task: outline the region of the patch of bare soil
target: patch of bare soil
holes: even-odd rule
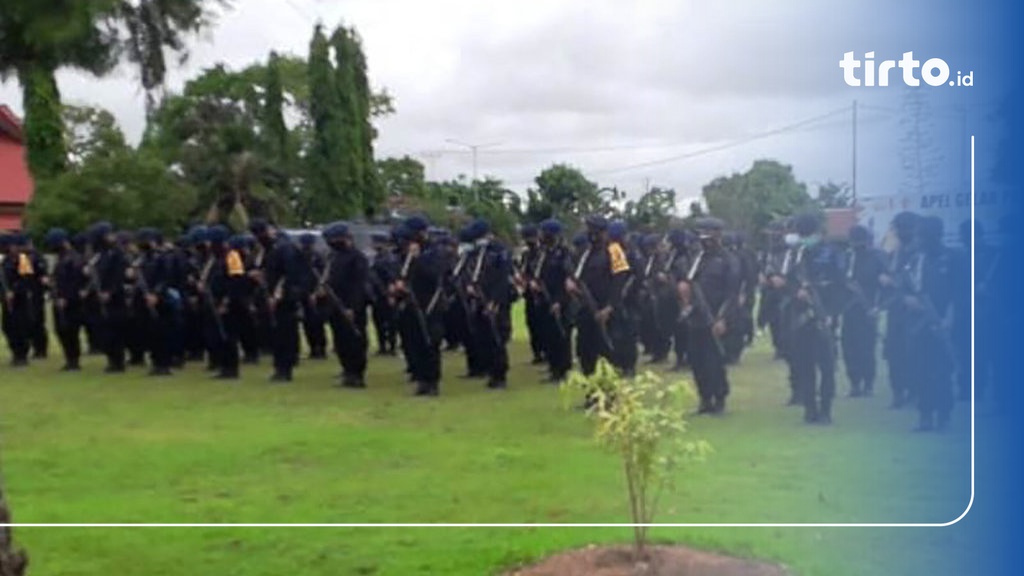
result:
[[[504,576],[793,576],[791,572],[778,565],[731,557],[678,546],[655,546],[649,548],[646,561],[636,562],[631,548],[620,546],[616,547],[594,547],[566,552],[549,558],[535,565],[510,571]]]

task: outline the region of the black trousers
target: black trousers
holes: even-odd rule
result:
[[[571,348],[572,326],[561,309],[557,317],[549,308],[541,316],[540,334],[545,338],[544,346],[551,376],[557,379],[564,378],[572,367],[572,353]]]
[[[831,333],[827,328],[819,328],[814,321],[808,321],[803,325],[794,329],[790,358],[793,381],[805,408],[805,419],[812,420],[820,416],[830,416],[835,392],[835,348]]]
[[[324,357],[326,353],[326,319],[317,302],[310,302],[309,299],[304,299],[302,306],[303,314],[302,319],[303,331],[310,350],[311,357]]]
[[[259,325],[257,315],[255,309],[245,305],[243,312],[238,319],[240,328],[239,337],[239,344],[246,359],[251,362],[255,362],[259,359],[261,350],[259,332]]]
[[[482,311],[477,312],[473,320],[475,326],[476,340],[478,344],[481,366],[481,370],[487,374],[492,381],[505,381],[509,367],[509,360],[507,348],[507,342],[511,333],[511,323],[508,308],[498,310],[492,317]]]
[[[101,314],[100,324],[103,344],[103,351],[107,358],[107,368],[122,370],[125,366],[128,311],[127,306],[123,303],[110,303],[105,308],[105,313]]]
[[[157,369],[168,369],[171,365],[173,329],[174,325],[173,311],[166,305],[158,305],[153,313],[148,311],[140,315],[145,331],[144,335],[146,339],[152,368]]]
[[[281,300],[273,310],[275,322],[272,338],[273,355],[275,372],[282,375],[290,376],[294,368],[298,363],[299,353],[298,301],[290,300]]]
[[[223,335],[220,334],[220,330],[213,326],[215,333],[216,346],[218,357],[217,364],[221,375],[232,377],[239,376],[240,354],[240,339],[246,327],[250,317],[248,309],[244,306],[231,306],[221,318],[223,329]]]
[[[543,324],[542,316],[544,305],[531,295],[528,295],[524,298],[525,302],[525,318],[527,327],[530,346],[534,360],[540,360],[544,359],[546,354],[545,345],[545,341],[541,333],[541,328]]]
[[[355,312],[353,323],[348,321],[338,313],[331,314],[329,321],[332,333],[335,353],[339,361],[345,376],[362,379],[366,373],[368,344],[367,335],[367,316],[365,310]],[[352,325],[356,325],[354,330]]]
[[[72,367],[80,366],[81,346],[80,334],[82,329],[84,313],[83,308],[80,302],[70,302],[62,309],[54,306],[53,315],[55,322],[55,330],[65,358],[66,365]]]
[[[31,338],[33,325],[31,315],[32,311],[29,298],[23,295],[16,295],[11,305],[5,307],[5,332],[8,340],[8,344],[13,359],[20,362],[27,360],[31,346]]]
[[[841,335],[841,345],[847,377],[854,392],[872,392],[876,375],[877,327],[877,319],[861,307],[852,307],[843,316]]]
[[[726,371],[726,358],[714,340],[710,327],[695,322],[687,324],[689,329],[687,352],[690,363],[702,405],[723,404],[730,392],[730,388]]]
[[[378,353],[389,353],[396,351],[397,337],[397,330],[395,324],[395,311],[393,306],[388,302],[386,298],[379,298],[372,303],[372,317],[377,339],[377,349]]]
[[[443,323],[435,317],[425,318],[426,334],[413,306],[406,306],[401,312],[399,318],[399,328],[401,332],[402,341],[406,351],[406,356],[412,378],[425,390],[438,390],[442,373],[440,345],[443,335]]]
[[[953,405],[953,374],[955,359],[950,358],[945,346],[937,332],[930,327],[924,327],[911,333],[909,350],[910,356],[911,373],[914,383],[913,388],[916,392],[918,409],[922,422],[932,422],[936,416],[941,421],[948,421]]]
[[[129,362],[132,366],[145,364],[145,359],[151,339],[148,333],[150,322],[149,313],[145,306],[140,303],[135,303],[130,309],[125,324],[125,346],[129,352]]]
[[[31,329],[31,346],[34,356],[40,358],[45,358],[48,354],[49,335],[46,322],[46,316],[45,295],[41,292],[33,294],[31,305],[32,306]]]
[[[456,305],[461,311],[464,349],[465,354],[467,375],[474,376],[482,376],[488,373],[489,368],[484,355],[485,344],[483,340],[488,337],[488,328],[481,332],[480,323],[477,317],[480,313],[470,304],[466,302],[466,306]]]
[[[597,363],[600,358],[605,358],[621,372],[628,373],[634,371],[637,358],[637,341],[635,327],[631,319],[620,312],[613,313],[604,331],[608,337],[606,341],[601,328],[590,309],[582,308],[577,316],[577,354],[583,374],[589,376],[595,372]]]
[[[884,346],[884,355],[888,368],[888,374],[895,404],[902,404],[910,400],[916,395],[912,351],[909,330],[908,319],[901,315],[899,316],[890,313],[887,319],[887,331]]]

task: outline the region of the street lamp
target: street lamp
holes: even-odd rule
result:
[[[478,150],[481,148],[492,147],[501,145],[500,142],[481,144],[473,144],[454,139],[446,139],[446,142],[467,148],[471,151],[472,157],[472,182],[476,183],[478,170]]]

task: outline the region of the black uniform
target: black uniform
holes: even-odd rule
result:
[[[393,303],[388,293],[388,288],[397,277],[400,263],[394,253],[387,249],[381,249],[376,254],[369,271],[368,281],[370,292],[373,321],[377,339],[377,354],[382,355],[393,355],[397,353],[397,342],[398,334],[396,324],[396,314]]]
[[[756,255],[741,244],[737,244],[730,253],[734,261],[739,281],[737,306],[732,307],[730,317],[727,322],[731,327],[724,339],[727,352],[727,361],[731,364],[739,362],[744,349],[752,342],[754,332],[753,309],[755,301],[758,281],[758,271]]]
[[[542,317],[544,313],[544,303],[538,300],[539,294],[528,290],[525,299],[525,316],[533,364],[542,364],[546,361],[545,339],[541,331],[544,321]],[[521,262],[517,268],[520,270],[522,282],[527,285],[536,279],[537,264],[544,250],[534,240],[529,240],[521,258]]]
[[[725,400],[731,391],[726,370],[726,351],[721,337],[713,333],[713,325],[730,317],[730,308],[736,305],[739,283],[738,268],[723,248],[716,244],[709,244],[694,256],[685,280],[689,286],[690,298],[683,306],[683,314],[689,330],[688,355],[701,402],[700,413],[719,413],[724,410]],[[726,323],[726,331],[734,329]]]
[[[956,351],[950,339],[949,332],[955,286],[953,253],[939,244],[919,251],[910,267],[905,304],[907,309],[909,349],[912,366],[913,389],[917,392],[918,407],[920,418],[919,429],[927,430],[936,425],[942,429],[948,424],[953,402],[952,390],[953,382],[952,376],[957,369]]]
[[[272,339],[275,375],[275,381],[291,381],[293,370],[299,360],[299,339],[298,310],[304,297],[303,282],[306,267],[301,261],[297,250],[290,240],[282,235],[276,239],[268,251],[264,264],[264,273],[265,283],[273,302],[273,311]]]
[[[879,278],[885,270],[884,255],[878,250],[869,246],[857,246],[850,249],[846,257],[845,296],[842,319],[841,342],[847,377],[851,387],[850,396],[872,395],[876,373],[876,358],[878,334],[877,309],[880,290]]]
[[[569,251],[560,241],[551,245],[543,247],[532,273],[536,288],[532,290],[535,303],[538,308],[538,333],[542,339],[550,374],[550,381],[557,383],[563,380],[572,366],[571,336],[572,332],[572,323],[570,313],[571,300],[565,288],[566,279],[572,274],[572,260]]]
[[[512,265],[510,255],[502,244],[492,241],[478,248],[475,269],[471,270],[471,284],[479,302],[475,315],[471,319],[480,348],[482,368],[489,376],[489,388],[505,388],[509,365],[507,342],[511,334],[510,306],[513,287],[511,283]]]
[[[34,358],[46,358],[48,354],[49,333],[46,321],[46,295],[50,288],[51,281],[47,263],[43,255],[30,247],[28,252],[34,271],[34,277],[30,283],[31,289],[31,301],[32,309],[30,313],[31,323],[31,346]]]
[[[763,256],[761,264],[761,283],[760,299],[757,316],[757,326],[761,329],[768,328],[776,360],[785,357],[785,330],[783,326],[785,297],[785,290],[776,287],[773,283],[776,279],[784,279],[787,274],[792,256],[792,252],[783,245],[772,246]]]
[[[461,255],[458,262],[448,277],[448,291],[452,294],[451,303],[455,310],[449,313],[456,318],[461,329],[466,365],[465,378],[482,378],[487,376],[488,367],[484,355],[485,343],[483,339],[490,332],[479,332],[480,323],[477,319],[480,313],[481,303],[479,292],[470,289],[475,283],[473,279],[474,272],[478,266],[482,266],[486,253],[481,247],[476,246]]]
[[[127,295],[125,290],[126,282],[126,273],[129,263],[121,246],[104,244],[98,247],[100,255],[96,265],[99,285],[98,289],[101,323],[101,332],[103,336],[104,352],[107,357],[107,372],[123,372],[125,368],[126,328],[129,313]]]
[[[627,357],[623,352],[625,347],[637,345],[628,325],[629,320],[622,303],[623,289],[630,276],[631,269],[627,255],[619,244],[602,241],[592,243],[583,253],[574,272],[574,280],[580,292],[580,305],[577,317],[577,352],[582,372],[586,375],[593,375],[599,358],[605,358],[613,364]],[[608,308],[613,311],[605,324],[600,323],[596,313]],[[629,367],[615,365],[622,371]]]
[[[342,384],[351,387],[364,387],[367,362],[367,318],[369,263],[365,255],[357,248],[351,246],[343,248],[335,248],[327,260],[325,282],[333,294],[324,299],[333,337],[335,351],[343,370]]]
[[[5,329],[12,358],[12,366],[27,366],[34,322],[32,316],[35,307],[32,301],[34,292],[35,274],[30,255],[19,249],[9,252],[3,263],[5,312],[4,319]]]
[[[399,301],[399,326],[412,380],[417,384],[417,395],[438,395],[441,376],[441,361],[440,344],[443,337],[443,319],[436,303],[431,309],[431,303],[441,299],[438,289],[442,282],[443,264],[439,254],[428,245],[419,255],[413,256],[406,250],[402,257],[403,262],[398,279],[405,285],[405,290],[395,290],[395,296]]]
[[[144,249],[135,270],[135,302],[134,313],[137,322],[142,328],[142,335],[150,355],[151,375],[169,375],[172,362],[172,342],[175,310],[168,297],[168,289],[172,283],[173,262],[168,255],[156,249]],[[152,304],[147,300],[147,296],[156,300]]]
[[[324,300],[316,295],[318,279],[325,269],[325,258],[311,247],[304,246],[298,255],[303,265],[301,276],[302,312],[302,325],[305,338],[310,351],[309,358],[314,359],[326,359],[326,318],[323,312]]]
[[[893,395],[892,408],[901,408],[913,400],[916,393],[913,374],[914,366],[910,348],[910,339],[908,311],[904,302],[901,289],[897,286],[889,286],[882,290],[882,299],[887,308],[885,341],[883,347],[884,358],[887,362],[889,379]],[[900,279],[907,276],[910,266],[917,259],[916,251],[905,243],[890,254],[886,274],[900,283]]]
[[[832,404],[835,392],[835,366],[836,362],[834,328],[841,305],[844,267],[840,251],[830,244],[820,242],[797,248],[790,276],[787,280],[790,291],[789,319],[788,325],[792,347],[789,358],[793,381],[805,408],[805,422],[830,424]]]
[[[207,285],[209,292],[209,305],[214,349],[217,358],[215,363],[219,370],[218,377],[222,379],[233,379],[239,377],[239,340],[241,332],[246,326],[251,307],[251,284],[246,275],[244,260],[240,252],[234,248],[225,250],[223,246],[214,247]]]
[[[65,357],[64,370],[77,370],[80,366],[81,349],[80,336],[85,316],[85,303],[83,297],[89,281],[84,272],[85,263],[81,255],[73,249],[67,248],[59,252],[53,275],[53,301],[55,329]]]

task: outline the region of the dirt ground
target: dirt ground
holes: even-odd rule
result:
[[[507,572],[504,576],[794,576],[781,566],[709,553],[678,546],[658,546],[650,548],[647,562],[635,562],[630,547],[594,547],[566,552],[547,559],[535,565]]]

